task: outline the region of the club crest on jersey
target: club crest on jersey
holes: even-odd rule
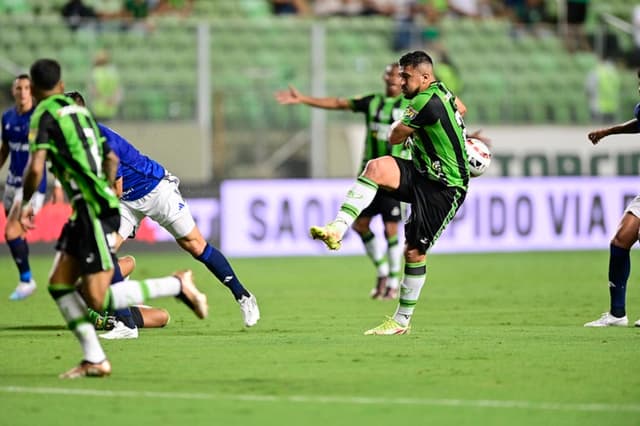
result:
[[[417,116],[418,112],[413,107],[409,106],[410,107],[407,107],[405,111],[404,116],[410,120],[412,120]]]

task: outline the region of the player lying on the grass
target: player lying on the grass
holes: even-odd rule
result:
[[[115,328],[119,322],[128,321],[132,321],[136,328],[160,328],[166,326],[170,320],[170,316],[167,310],[143,305],[136,305],[130,307],[126,317],[119,316],[114,312],[107,312],[103,315],[89,308],[89,316],[96,329],[109,331]],[[118,258],[118,263],[122,276],[126,277],[130,276],[136,265],[134,256],[127,255]]]
[[[630,249],[638,241],[640,229],[640,195],[638,195],[628,205],[621,219],[616,232],[610,243],[608,272],[610,303],[610,309],[599,318],[583,325],[587,327],[628,326],[628,319],[626,313],[626,289],[631,267]],[[599,129],[591,132],[587,135],[593,145],[597,145],[605,137],[617,134],[635,134],[640,133],[640,102],[634,108],[633,116],[631,120],[605,128]],[[639,83],[638,91],[640,92],[640,69],[637,73]],[[640,319],[635,322],[635,326],[640,327]]]
[[[15,105],[3,112],[0,129],[1,136],[0,157],[0,170],[9,158],[9,166],[2,200],[6,217],[4,236],[19,273],[19,283],[8,299],[16,301],[24,299],[31,295],[37,288],[36,282],[32,275],[29,260],[29,249],[26,238],[26,233],[20,223],[19,213],[22,196],[22,181],[25,168],[29,157],[28,143],[29,122],[35,107],[32,96],[30,77],[26,74],[20,74],[14,80],[11,87],[11,91]],[[32,207],[35,215],[43,208],[47,184],[47,177],[45,172],[36,192],[31,199]],[[60,186],[55,186],[53,196],[53,202],[62,202],[63,195]]]
[[[83,352],[83,358],[79,365],[62,374],[60,378],[74,378],[86,376],[108,376],[111,372],[111,367],[88,316],[88,308],[98,311],[121,309],[133,304],[142,304],[147,299],[170,296],[179,297],[200,319],[208,316],[207,298],[194,285],[191,271],[183,271],[167,277],[137,281],[123,281],[115,257],[116,234],[120,224],[119,200],[114,190],[118,159],[103,138],[91,113],[64,95],[64,85],[61,79],[61,68],[57,61],[49,59],[38,59],[30,68],[33,93],[38,103],[30,122],[29,138],[30,154],[24,177],[20,219],[25,229],[33,228],[33,210],[29,201],[40,183],[47,161],[52,172],[59,180],[71,204],[72,213],[62,230],[56,246],[57,251],[49,280],[49,291],[69,328],[78,340]],[[114,274],[118,283],[111,285]]]
[[[121,220],[116,243],[117,250],[125,239],[134,234],[136,228],[144,217],[151,218],[172,234],[179,246],[208,268],[220,282],[228,288],[239,305],[245,326],[250,327],[256,324],[260,317],[257,300],[242,284],[224,255],[204,239],[192,216],[188,205],[179,191],[179,179],[168,172],[161,164],[142,154],[123,137],[108,127],[98,123],[101,134],[106,137],[106,142],[120,159],[116,183],[117,191],[121,196]],[[117,338],[118,333],[125,335],[133,333],[131,328],[124,324],[103,337]],[[78,91],[66,93],[80,105],[85,107],[85,100]]]

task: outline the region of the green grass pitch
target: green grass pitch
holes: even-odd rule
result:
[[[150,302],[169,309],[173,319],[166,329],[142,330],[138,340],[103,342],[114,368],[111,378],[62,381],[56,376],[80,361],[81,351],[46,291],[46,279],[53,255],[34,255],[31,260],[39,288],[33,297],[20,303],[7,301],[16,281],[16,270],[5,247],[0,262],[0,425],[324,425],[636,425],[640,425],[640,328],[584,329],[582,323],[594,319],[608,307],[606,251],[464,255],[431,255],[428,260],[428,277],[414,317],[410,336],[362,336],[364,330],[378,324],[395,310],[395,302],[368,300],[368,293],[374,282],[374,271],[365,257],[232,259],[236,272],[258,299],[263,317],[256,327],[245,330],[232,295],[201,266],[184,253],[135,253],[139,267],[132,278],[162,276],[183,268],[193,268],[197,284],[210,296],[210,318],[201,322],[184,306],[171,298]],[[640,317],[640,276],[632,271],[628,293],[628,312],[631,323]],[[640,257],[634,252],[632,263],[640,265]]]

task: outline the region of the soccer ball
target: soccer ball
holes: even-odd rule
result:
[[[465,146],[468,158],[470,173],[472,177],[477,177],[483,174],[491,163],[492,154],[487,145],[478,139],[468,138],[466,141]]]

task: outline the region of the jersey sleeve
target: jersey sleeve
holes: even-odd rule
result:
[[[28,138],[29,140],[29,150],[32,152],[43,149],[49,150],[51,145],[51,134],[55,127],[55,119],[50,113],[45,111],[38,119],[32,119]]]
[[[365,96],[361,96],[348,99],[350,109],[354,112],[367,112],[370,104],[374,96],[373,94]]]
[[[3,130],[5,127],[5,114],[3,114],[1,119],[0,132],[1,142],[4,143],[8,143],[7,137],[4,131]]]
[[[634,108],[634,117],[640,122],[640,103],[638,103]],[[639,124],[640,127],[640,123]]]
[[[420,93],[414,98],[405,110],[402,119],[402,123],[413,128],[420,128],[426,125],[434,124],[437,120],[436,116],[429,107],[428,102],[432,94]]]

